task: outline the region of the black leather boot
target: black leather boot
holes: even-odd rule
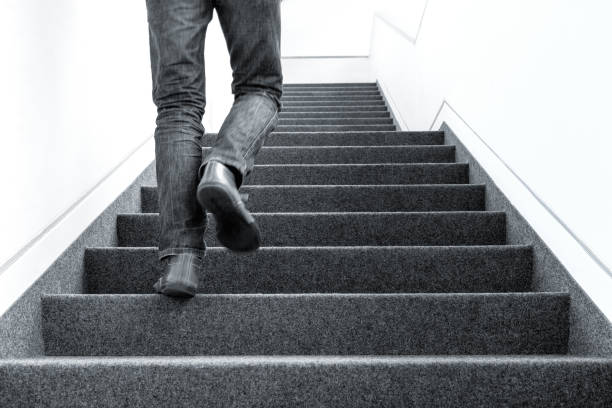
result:
[[[183,254],[171,255],[162,259],[164,265],[162,277],[153,285],[156,292],[169,296],[176,297],[193,297],[197,291],[198,281],[198,276],[201,271],[202,265],[202,260],[194,254],[185,253]]]
[[[256,250],[260,245],[260,231],[254,218],[246,208],[242,198],[238,191],[234,174],[227,166],[215,160],[211,160],[206,165],[197,189],[197,198],[202,208],[214,214],[217,226],[217,236],[222,245],[233,251],[243,252]]]

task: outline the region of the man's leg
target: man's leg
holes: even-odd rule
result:
[[[282,94],[282,72],[280,54],[281,22],[280,17],[280,0],[216,0],[215,6],[227,44],[233,74],[232,91],[235,96],[234,103],[220,130],[212,148],[206,156],[200,169],[200,176],[204,167],[209,161],[214,160],[229,166],[236,176],[238,187],[252,171],[255,157],[267,136],[276,126],[281,105],[280,99]]]
[[[159,260],[170,255],[193,254],[203,258],[205,250],[203,236],[206,226],[206,214],[200,207],[196,199],[196,190],[198,182],[198,171],[202,158],[202,140],[204,129],[201,122],[205,106],[204,47],[206,28],[212,17],[213,6],[210,0],[147,0],[152,79],[153,87],[152,96],[157,109],[155,140],[156,170],[160,211]]]
[[[214,213],[217,224],[217,237],[224,246],[235,251],[251,251],[260,247],[260,232],[255,219],[248,211],[241,200],[237,189],[252,171],[255,157],[269,133],[275,128],[281,106],[280,99],[282,92],[282,76],[280,58],[280,0],[216,0],[215,6],[227,43],[233,75],[232,91],[235,96],[234,103],[220,130],[213,146],[204,159],[199,169],[200,181],[197,191],[198,200],[202,207]]]

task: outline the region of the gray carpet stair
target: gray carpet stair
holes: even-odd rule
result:
[[[295,146],[291,147],[273,146],[262,147],[256,158],[256,164],[333,164],[339,161],[346,164],[389,163],[450,163],[455,161],[455,152],[453,146],[436,145],[438,146]],[[205,147],[205,154],[209,148]]]
[[[542,356],[186,356],[150,357],[50,357],[43,359],[26,359],[0,365],[0,376],[15,396],[10,406],[33,407],[99,406],[160,407],[225,406],[358,407],[500,407],[513,406],[554,408],[561,407],[606,407],[610,405],[609,393],[601,392],[612,388],[612,365],[606,360],[590,357]],[[88,406],[82,401],[95,401]],[[23,405],[12,404],[16,400]]]
[[[506,245],[458,246],[394,246],[264,247],[252,254],[237,254],[222,247],[209,247],[204,262],[205,266],[198,289],[200,293],[473,293],[528,292],[531,286],[532,254],[531,247]],[[85,253],[85,284],[88,293],[151,293],[150,283],[160,276],[161,271],[157,256],[157,247],[102,247],[87,249]],[[314,265],[326,265],[319,269]]]
[[[329,90],[313,89],[315,90],[299,89],[293,90],[290,89],[283,92],[283,98],[290,98],[302,96],[305,97],[336,97],[351,96],[349,97],[358,96],[380,98],[380,93],[376,90],[362,89],[358,88],[355,90],[340,90],[332,88]]]
[[[360,111],[383,112],[387,112],[387,107],[383,104],[369,104],[354,105],[344,105],[342,106],[337,104],[331,105],[330,104],[303,106],[291,106],[284,104],[281,113],[290,112],[296,112],[300,113],[305,112],[307,113],[324,111],[333,112],[353,112]]]
[[[241,192],[248,194],[248,207],[253,212],[331,212],[335,211],[346,212],[355,211],[366,212],[374,208],[380,211],[390,212],[407,211],[484,211],[485,186],[469,184],[461,185],[432,184],[428,185],[289,185],[282,186],[250,185],[242,187]],[[159,211],[157,186],[142,186],[141,191],[141,205],[143,213],[155,213]]]
[[[464,163],[374,163],[372,164],[290,164],[256,165],[247,183],[254,185],[337,185],[341,184],[350,185],[375,184],[465,184],[469,182],[468,165]]]
[[[333,112],[325,111],[321,112],[281,112],[279,115],[279,119],[286,119],[290,118],[301,119],[322,119],[335,118],[339,119],[366,118],[390,118],[390,113],[385,111],[363,111],[345,112],[339,111]]]
[[[302,86],[298,85],[294,86],[283,86],[283,96],[291,95],[291,94],[304,92],[311,93],[336,93],[341,94],[348,93],[367,92],[365,93],[380,95],[378,88],[376,84],[364,84],[364,85],[342,86],[344,85],[324,86],[320,85],[316,86]]]
[[[293,146],[383,146],[392,145],[396,146],[407,145],[442,145],[444,142],[444,136],[442,132],[411,132],[389,131],[346,131],[344,132],[274,132],[269,135],[266,140],[263,148],[273,146],[280,146],[284,147]],[[205,146],[212,146],[218,134],[206,134],[203,141]]]
[[[281,99],[283,102],[297,102],[297,103],[313,101],[317,102],[326,101],[332,102],[331,105],[337,101],[349,101],[368,102],[366,101],[382,102],[382,96],[373,94],[338,94],[324,93],[326,94],[312,95],[283,95]]]
[[[42,298],[42,324],[46,355],[88,356],[147,355],[336,355],[527,354],[564,354],[567,350],[569,297],[561,293],[430,294],[199,294],[189,301],[163,298],[156,294],[48,295]]]
[[[385,125],[392,125],[394,120],[390,118],[291,118],[279,117],[278,126],[289,126],[312,125]]]
[[[377,89],[377,85],[374,83],[365,83],[350,82],[346,83],[298,83],[284,84],[283,87],[284,90],[288,90],[298,88],[307,88],[311,89],[316,88],[327,88],[325,89],[334,88],[348,89],[363,88],[370,88]]]
[[[334,92],[345,93],[364,92],[380,94],[376,84],[359,84],[341,85],[343,84],[324,86],[326,85],[309,85],[307,84],[303,85],[297,84],[289,86],[289,85],[283,87],[283,95],[288,95],[297,92]]]
[[[262,241],[268,246],[343,246],[364,245],[368,246],[411,245],[497,245],[504,244],[506,235],[505,222],[505,214],[501,212],[461,212],[344,212],[272,213],[252,213],[261,229]],[[117,218],[117,237],[119,246],[158,246],[159,218],[158,214],[139,214],[119,214]],[[216,237],[216,224],[212,216],[203,239],[211,246],[219,246]]]
[[[314,107],[325,110],[332,110],[327,108],[331,107],[334,111],[336,107],[351,107],[366,110],[364,107],[385,107],[385,103],[382,99],[372,100],[365,100],[356,99],[352,100],[317,100],[287,101],[282,101],[283,109],[284,107],[293,108]]]
[[[283,125],[281,124],[276,127],[275,131],[282,132],[328,132],[351,131],[390,131],[395,130],[395,126],[392,124],[369,124],[359,125],[357,124],[353,125],[349,124],[341,125],[289,125]]]
[[[456,163],[454,146],[445,144],[444,132],[399,132],[376,83],[330,83],[326,84],[285,84],[278,126],[265,141],[254,170],[241,188],[262,232],[262,247],[253,253],[239,254],[220,247],[215,237],[215,220],[211,215],[205,237],[207,252],[196,298],[174,299],[154,294],[152,286],[161,273],[157,255],[159,220],[156,185],[141,185],[141,213],[120,213],[116,220],[117,246],[85,248],[82,294],[43,294],[40,320],[45,357],[0,360],[0,407],[128,406],[137,407],[245,406],[330,407],[479,407],[502,406],[557,407],[612,407],[612,358],[567,355],[570,335],[570,295],[562,292],[533,292],[533,247],[507,244],[506,213],[488,210],[484,185],[470,184],[468,163]],[[204,154],[214,142],[215,133],[204,136]]]

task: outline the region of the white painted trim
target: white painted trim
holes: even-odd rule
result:
[[[6,263],[2,267],[3,271],[0,275],[0,317],[4,314],[12,305],[49,267],[74,241],[135,179],[154,159],[155,155],[153,135],[150,135],[102,179],[39,234]]]
[[[493,181],[506,196],[551,250],[568,271],[573,278],[578,283],[607,318],[612,322],[612,277],[609,273],[608,269],[590,250],[563,222],[520,178],[456,111],[447,100],[443,100],[429,130],[439,129],[442,123],[446,122],[460,140],[489,175]]]
[[[378,78],[376,82],[382,95],[386,103],[392,117],[401,131],[408,131],[410,130],[406,122],[403,118],[401,114],[400,110],[395,102],[391,96],[391,92],[389,92],[387,87],[382,79]]]

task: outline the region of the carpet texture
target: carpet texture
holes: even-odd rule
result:
[[[140,184],[140,212],[116,212],[116,240],[107,246],[88,247],[83,251],[83,293],[41,293],[40,327],[45,356],[0,360],[0,407],[189,407],[193,406],[338,407],[487,407],[491,406],[564,407],[612,407],[612,357],[571,355],[574,297],[565,290],[534,290],[534,246],[508,240],[515,229],[503,208],[493,212],[489,205],[489,180],[474,182],[469,158],[453,144],[445,144],[445,132],[399,132],[375,83],[334,84],[286,84],[278,128],[266,139],[253,172],[241,189],[262,231],[262,247],[253,253],[236,254],[220,246],[215,237],[215,219],[209,215],[209,227],[203,238],[208,247],[196,297],[178,300],[153,293],[152,286],[161,273],[157,257],[159,222],[156,183]],[[204,146],[210,146],[216,135],[207,134]]]

